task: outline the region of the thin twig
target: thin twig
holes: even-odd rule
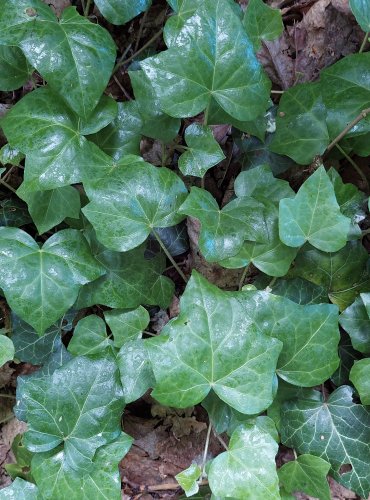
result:
[[[285,92],[286,91],[273,90],[269,91],[273,94],[284,94]]]
[[[249,270],[249,265],[250,267],[249,263],[244,269],[241,277],[239,282],[238,291],[241,291],[243,287],[244,283],[245,280]]]
[[[330,151],[340,140],[344,138],[347,133],[358,123],[367,116],[370,112],[370,108],[366,108],[351,122],[346,126],[343,130],[329,145],[326,150],[326,153]]]
[[[341,153],[352,166],[361,178],[363,181],[365,185],[367,191],[369,191],[369,184],[367,179],[365,175],[361,169],[354,161],[343,149],[339,144],[335,144],[337,148]]]
[[[87,0],[85,9],[84,10],[84,16],[87,17],[88,17],[89,12],[91,4],[91,0]]]
[[[116,83],[127,99],[128,101],[132,100],[131,96],[128,93],[125,89],[121,84],[116,76],[117,75],[113,75],[113,78]]]
[[[118,62],[115,67],[114,66],[113,73],[115,73],[119,68],[119,67],[123,66],[129,63],[134,59],[141,53],[150,46],[161,36],[163,32],[163,27],[160,31],[155,34],[152,38],[130,57],[123,61],[118,61]]]
[[[188,280],[185,275],[176,262],[170,253],[157,233],[153,228],[152,230],[152,234],[154,235],[158,242],[160,246],[178,273],[184,281],[186,284]]]
[[[201,179],[200,183],[201,189],[205,189],[205,174]]]
[[[202,470],[201,479],[203,479],[206,475],[205,471],[207,460],[208,450],[210,441],[210,437],[212,429],[212,423],[210,422],[208,427],[206,439],[203,456],[202,463]]]
[[[0,184],[4,185],[5,187],[14,193],[16,193],[16,189],[15,189],[2,179],[0,177]]]
[[[203,125],[206,126],[208,125],[209,113],[209,111],[210,105],[208,105],[205,110],[204,112]]]
[[[135,45],[134,50],[135,53],[138,49],[139,45],[142,35],[144,26],[149,10],[150,9],[145,10],[145,11],[141,20],[138,34]]]
[[[214,429],[213,430],[213,434],[215,437],[220,443],[226,451],[228,451],[228,447],[224,440],[222,439],[220,435],[216,433]]]
[[[366,32],[360,48],[359,51],[359,53],[362,53],[365,47],[368,40],[369,34],[369,32]]]
[[[0,398],[6,398],[15,400],[16,398],[15,396],[10,394],[6,394],[0,393]]]

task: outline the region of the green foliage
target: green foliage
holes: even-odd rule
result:
[[[370,403],[370,359],[366,358],[355,362],[351,370],[350,375],[350,379],[356,388],[360,396],[361,402],[365,405],[369,405]]]
[[[283,31],[283,25],[281,13],[278,9],[272,9],[261,0],[251,0],[244,15],[243,23],[245,27],[246,31],[253,43],[255,50],[259,48],[262,40],[270,41],[280,36]]]
[[[14,356],[15,350],[12,340],[4,335],[0,334],[0,367],[2,366],[8,361],[12,360]]]

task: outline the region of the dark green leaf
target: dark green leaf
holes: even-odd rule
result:
[[[114,346],[120,348],[127,342],[141,338],[143,330],[145,330],[149,324],[150,318],[149,314],[145,308],[140,306],[135,309],[130,310],[118,309],[104,312],[104,316],[107,323],[111,330],[114,337]]]
[[[32,71],[28,64],[26,59],[21,50],[17,47],[4,45],[0,45],[0,89],[3,91],[9,91],[17,89],[25,84],[29,78]]]
[[[305,305],[325,303],[329,301],[327,295],[325,288],[324,288],[301,278],[295,278],[287,280],[283,279],[278,280],[275,284],[273,284],[271,289],[274,294],[284,297],[297,303]]]
[[[248,4],[247,9],[244,16],[243,23],[247,33],[252,41],[256,51],[260,48],[262,40],[270,41],[280,36],[284,28],[280,11],[277,9],[273,9],[267,5],[261,0],[250,0]]]
[[[96,133],[108,125],[116,118],[118,111],[118,107],[117,103],[113,98],[106,95],[103,95],[96,106],[91,114],[85,119],[81,119],[79,123],[79,130],[82,135],[87,135]]]
[[[357,351],[370,354],[370,320],[366,310],[366,308],[361,297],[357,297],[355,301],[350,306],[346,308],[340,316],[339,321],[342,328],[349,334],[353,346]]]
[[[19,227],[32,222],[32,220],[27,211],[27,207],[20,199],[16,198],[8,198],[0,201],[0,226],[11,227]]]
[[[366,358],[355,362],[351,370],[350,375],[350,379],[359,394],[361,401],[363,405],[370,405],[370,358]]]
[[[99,317],[95,315],[89,315],[78,322],[74,331],[73,336],[68,346],[68,351],[75,356],[91,356],[95,354],[100,354],[110,346],[112,345],[112,341],[107,338],[105,322]]]
[[[189,239],[187,229],[186,221],[184,221],[179,224],[166,228],[156,228],[156,232],[162,241],[169,253],[173,256],[177,256],[182,254],[186,252],[189,248]],[[148,252],[151,250],[155,255],[160,250],[160,246],[155,236],[151,233],[148,240]]]
[[[217,435],[227,431],[230,436],[239,425],[248,421],[252,417],[239,412],[224,402],[212,391],[211,391],[203,401],[202,405],[206,410],[213,427]]]
[[[338,387],[349,383],[349,377],[350,371],[355,361],[362,357],[360,353],[353,348],[350,337],[344,332],[342,332],[338,351],[340,360],[339,366],[335,373],[331,377],[331,381]]]
[[[151,0],[94,0],[97,6],[102,14],[107,20],[113,24],[117,25],[121,25],[126,23],[141,13],[149,8],[151,4]]]

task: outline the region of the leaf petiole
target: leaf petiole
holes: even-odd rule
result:
[[[184,281],[186,284],[188,280],[185,275],[176,262],[164,244],[160,237],[154,229],[152,229],[152,234],[154,235],[158,242],[160,246],[172,264],[173,266]]]

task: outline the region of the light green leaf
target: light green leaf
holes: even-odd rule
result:
[[[351,241],[342,249],[338,252],[334,253],[330,253],[322,252],[311,247],[307,247],[301,250],[296,259],[294,267],[290,272],[291,277],[301,277],[316,284],[324,287],[331,301],[338,305],[339,309],[342,311],[354,301],[360,292],[368,290],[370,286],[370,276],[367,263],[368,261],[368,254],[360,241]]]
[[[25,321],[41,334],[67,311],[76,300],[80,286],[96,279],[104,273],[104,269],[100,266],[92,256],[85,240],[79,231],[70,229],[60,231],[48,239],[41,249],[31,236],[19,229],[2,227],[0,231],[0,265],[3,270],[0,276],[0,285],[11,308]]]
[[[143,330],[145,330],[149,324],[150,318],[148,311],[144,307],[140,306],[135,309],[130,310],[126,309],[117,309],[104,312],[104,316],[107,323],[111,330],[114,337],[114,346],[120,348],[128,341],[140,339],[142,335]]]
[[[197,482],[201,475],[202,471],[196,463],[192,463],[189,467],[181,472],[175,476],[175,478],[181,487],[185,492],[186,496],[189,497],[196,494],[199,490],[199,486]]]
[[[332,393],[326,402],[318,402],[302,399],[286,403],[283,407],[281,436],[283,444],[295,449],[300,453],[308,453],[322,458],[330,463],[332,467],[331,473],[336,481],[365,498],[370,494],[370,481],[368,467],[370,460],[370,413],[364,406],[354,403],[352,399],[353,388],[346,386],[342,386]],[[341,473],[340,468],[344,465],[351,465],[351,471]]]
[[[349,334],[353,346],[357,351],[370,354],[370,320],[366,310],[366,308],[361,297],[357,297],[355,301],[341,313],[339,320],[341,327]]]
[[[351,370],[350,375],[350,379],[359,394],[361,401],[363,405],[370,405],[370,358],[366,358],[355,362]]]
[[[18,166],[20,163],[25,157],[25,155],[15,148],[12,148],[7,142],[0,150],[0,162],[4,165],[14,165]]]
[[[98,166],[86,170],[84,174],[84,187],[90,202],[81,210],[94,227],[98,238],[107,248],[117,251],[127,251],[136,247],[145,241],[155,227],[168,227],[178,223],[185,217],[178,213],[178,209],[187,196],[187,190],[181,179],[172,171],[166,168],[157,168],[135,156],[126,156],[116,163],[103,153],[99,153],[104,168]]]
[[[29,62],[43,77],[52,89],[60,95],[79,116],[86,119],[97,104],[110,78],[115,60],[116,52],[114,43],[109,33],[99,25],[91,22],[84,17],[78,14],[75,7],[64,8],[59,21],[54,15],[50,9],[46,10],[41,0],[9,0],[1,11],[0,18],[0,42],[5,43],[14,29],[19,45]],[[28,15],[33,10],[36,15]],[[12,44],[17,43],[14,37]]]
[[[256,241],[262,241],[266,240],[266,229],[263,211],[263,205],[251,198],[241,198],[233,200],[220,210],[216,201],[209,192],[196,187],[192,187],[190,194],[179,210],[180,212],[197,218],[201,223],[201,231],[199,241],[199,247],[204,257],[210,262],[218,261],[226,258],[231,257],[239,252],[245,239]]]
[[[278,471],[279,479],[285,490],[290,493],[297,492],[303,492],[311,496],[319,498],[322,500],[331,500],[330,488],[326,478],[330,468],[330,463],[318,457],[307,454],[299,456],[296,460],[284,464]]]
[[[15,351],[13,343],[11,339],[4,335],[0,335],[0,367],[4,365],[7,361],[13,360]]]
[[[303,165],[311,163],[315,156],[323,154],[330,141],[326,123],[326,117],[327,113],[321,97],[321,88],[319,84],[305,83],[293,87],[284,92],[281,98],[276,119],[276,132],[270,146],[271,151],[288,156],[299,164]]]
[[[12,484],[7,487],[0,490],[0,500],[36,500],[39,498],[38,493],[38,488],[35,484],[25,481],[21,478],[17,477]]]
[[[273,40],[281,35],[284,29],[281,12],[277,9],[273,9],[267,5],[261,0],[250,0],[248,4],[247,9],[244,15],[243,23],[247,33],[253,43],[255,50],[260,48],[262,39],[268,41]]]
[[[0,45],[0,89],[3,91],[9,91],[17,89],[24,85],[30,77],[32,71],[23,53],[19,48],[14,46]]]
[[[155,381],[146,346],[147,342],[141,339],[125,342],[118,353],[117,362],[120,372],[124,398],[126,403],[135,401],[145,394],[147,390],[155,385]]]
[[[266,110],[269,97],[270,84],[254,54],[252,45],[245,33],[241,21],[229,3],[222,0],[204,0],[194,16],[187,21],[176,39],[176,45],[156,56],[145,60],[140,65],[150,80],[160,100],[162,108],[168,114],[175,117],[185,117],[194,116],[207,108],[213,99],[230,115],[241,121],[253,120]],[[237,47],[234,40],[238,41]]]
[[[17,195],[27,203],[29,212],[38,230],[39,234],[43,234],[62,222],[67,217],[78,219],[80,212],[80,196],[78,191],[71,186],[65,186],[51,190],[43,191],[29,191],[22,185],[17,191]]]
[[[179,168],[184,175],[190,175],[198,177],[203,177],[209,168],[213,167],[223,160],[225,156],[221,148],[215,139],[211,128],[196,123],[192,123],[185,131],[185,138],[188,148],[188,150],[179,157]]]
[[[37,381],[28,380],[29,387],[25,397],[28,430],[24,438],[25,446],[31,451],[38,453],[51,450],[64,443],[63,454],[67,465],[74,470],[86,470],[91,469],[93,458],[98,448],[116,439],[121,433],[120,420],[124,405],[118,371],[115,360],[106,357],[91,359],[84,357],[77,357],[58,369],[49,377]]]
[[[280,238],[284,244],[293,247],[299,247],[308,241],[315,247],[326,252],[336,252],[345,246],[350,226],[350,219],[342,215],[336,199],[333,186],[323,166],[321,166],[303,183],[294,199],[284,199],[280,201],[279,222],[279,230]]]
[[[278,339],[269,338],[258,330],[252,317],[246,315],[246,310],[239,298],[240,294],[224,292],[208,282],[194,271],[180,300],[181,314],[165,326],[160,336],[146,341],[156,381],[156,385],[152,394],[161,404],[182,408],[194,405],[202,401],[212,389],[225,402],[242,413],[255,414],[268,407],[273,398],[272,387],[275,368],[282,345]]]
[[[71,340],[68,346],[68,351],[75,356],[90,356],[101,353],[113,344],[108,338],[106,332],[106,327],[104,321],[99,317],[95,315],[90,315],[85,317],[78,322],[76,326]]]
[[[141,13],[149,8],[151,4],[151,0],[94,0],[101,13],[107,20],[113,24],[117,25],[121,25],[126,23]]]
[[[93,231],[88,231],[87,235],[94,256],[97,261],[105,270],[105,275],[94,282],[86,285],[81,289],[77,304],[79,309],[99,304],[114,308],[137,308],[140,304],[157,305],[168,307],[174,291],[174,283],[162,274],[166,267],[166,259],[163,253],[151,258],[144,258],[145,247],[141,246],[124,253],[114,252],[106,248],[96,240]]]
[[[118,111],[118,104],[113,98],[103,94],[97,105],[94,109],[92,113],[85,119],[81,119],[79,123],[79,130],[82,135],[87,135],[96,133],[108,125],[116,118]]]
[[[118,464],[127,453],[134,439],[122,432],[116,441],[99,448],[94,459],[91,471],[85,474],[80,471],[76,472],[68,465],[62,451],[56,453],[52,452],[35,455],[32,461],[32,471],[44,500],[53,500],[57,498],[67,498],[73,500],[89,500],[93,498],[97,500],[121,500],[121,482],[118,468]]]
[[[349,4],[352,11],[357,21],[361,28],[365,32],[370,32],[370,12],[369,5],[367,0],[349,0]]]
[[[215,497],[230,497],[242,500],[278,500],[280,496],[275,461],[275,456],[278,450],[278,446],[272,436],[257,424],[245,424],[236,429],[231,438],[229,445],[229,450],[219,455],[212,461],[208,476],[211,489]]]
[[[265,164],[261,164],[255,168],[241,172],[235,180],[234,188],[235,193],[238,197],[251,196],[258,200],[261,197],[266,198],[271,201],[278,203],[282,198],[290,198],[294,197],[294,192],[287,181],[276,178],[274,176],[269,165]]]

